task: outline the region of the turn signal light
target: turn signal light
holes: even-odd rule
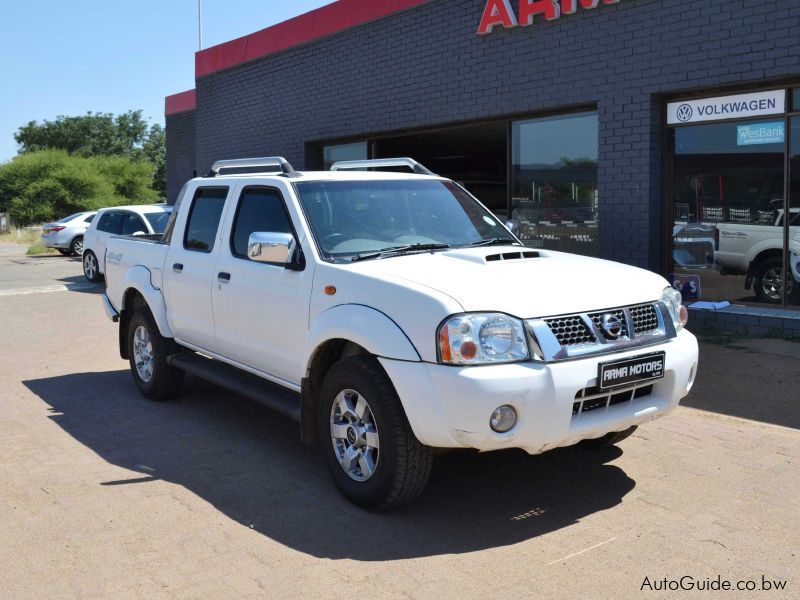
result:
[[[682,304],[679,309],[679,319],[682,327],[686,325],[689,319],[689,315],[687,307]]]

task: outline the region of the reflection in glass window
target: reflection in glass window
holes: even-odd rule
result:
[[[353,143],[327,146],[323,147],[324,170],[329,170],[334,163],[341,161],[364,160],[368,159],[368,146],[366,141]]]
[[[598,201],[597,176],[598,144],[598,118],[596,113],[581,113],[514,122],[512,130],[513,150],[513,218],[520,223],[520,236],[527,245],[588,255],[597,255]]]
[[[783,234],[782,219],[783,211],[785,122],[779,117],[740,122],[707,124],[679,128],[671,131],[673,163],[673,261],[676,278],[685,282],[697,278],[695,284],[702,299],[714,301],[739,301],[778,304],[782,302],[782,268]]]
[[[800,306],[800,117],[791,117],[790,122],[791,129],[790,148],[790,170],[789,185],[790,195],[789,246],[790,250],[789,257],[789,267],[787,276],[789,283],[788,303],[793,306]],[[798,96],[798,90],[794,94]]]

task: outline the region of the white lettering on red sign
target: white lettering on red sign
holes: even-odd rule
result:
[[[557,20],[563,14],[575,14],[579,8],[588,9],[594,9],[603,4],[617,4],[620,0],[519,0],[516,14],[510,0],[488,0],[478,30],[478,34],[483,35],[491,33],[497,25],[507,28],[532,25],[537,17],[549,21]]]

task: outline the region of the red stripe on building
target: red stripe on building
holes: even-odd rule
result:
[[[427,2],[429,0],[339,0],[333,3],[249,35],[204,50],[195,54],[196,77],[201,77],[208,74],[275,53],[387,16],[393,13],[412,8]]]
[[[165,115],[167,116],[196,109],[196,90],[192,89],[187,91],[169,96],[166,97],[165,102]]]

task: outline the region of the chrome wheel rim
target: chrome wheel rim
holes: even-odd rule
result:
[[[84,272],[87,278],[92,279],[96,276],[97,270],[97,264],[93,254],[89,253],[84,258]]]
[[[138,326],[134,332],[133,347],[133,354],[136,370],[139,377],[143,382],[147,383],[153,378],[154,364],[154,359],[152,343],[149,332],[145,326]]]
[[[330,421],[331,439],[335,455],[341,467],[350,478],[359,482],[366,481],[374,475],[380,457],[378,429],[371,409],[366,399],[356,391],[347,389],[340,392],[336,397],[331,408]]]
[[[780,269],[774,267],[767,270],[764,275],[762,281],[762,289],[766,297],[772,300],[779,300],[782,298],[783,288],[783,275]]]
[[[79,256],[83,254],[83,241],[81,240],[77,240],[73,245],[73,247],[75,254]]]

